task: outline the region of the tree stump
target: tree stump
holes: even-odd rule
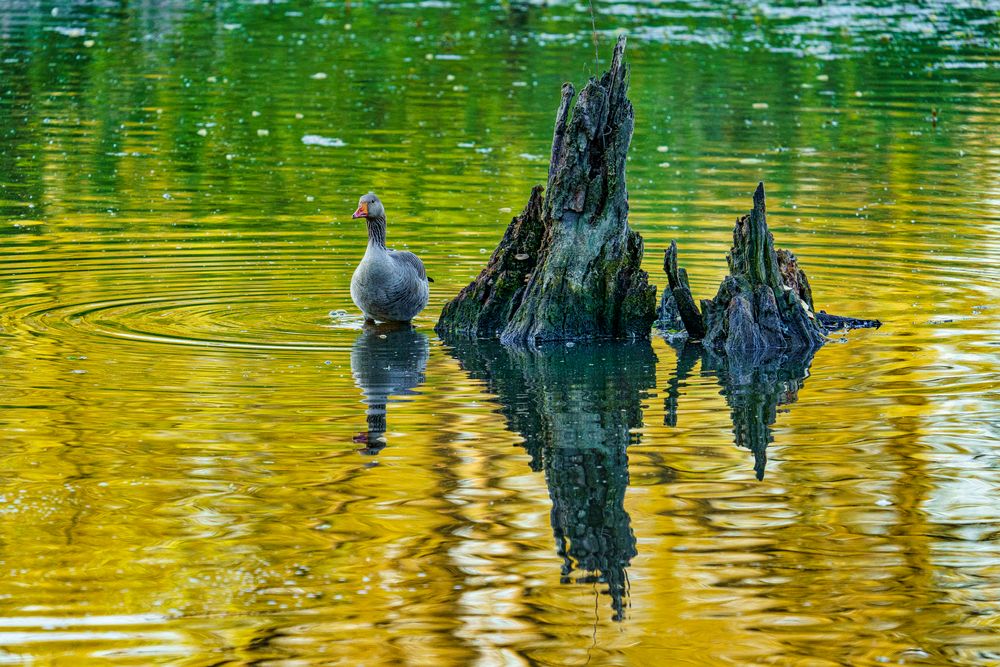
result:
[[[627,95],[629,67],[624,62],[625,36],[616,43],[610,68],[599,80],[591,79],[577,98],[570,116],[575,90],[571,83],[564,84],[555,126],[545,199],[536,186],[523,212],[511,222],[500,244],[479,276],[444,307],[435,331],[501,339],[505,344],[565,340],[648,337],[655,317],[655,286],[649,285],[647,273],[640,268],[643,251],[643,239],[628,227],[628,196],[625,181],[625,164],[634,124],[634,112]]]
[[[733,245],[727,257],[730,273],[723,280],[714,299],[701,301],[701,312],[695,307],[684,270],[678,268],[676,243],[672,242],[665,255],[665,271],[681,317],[691,340],[700,341],[710,351],[732,357],[750,358],[765,352],[780,350],[811,352],[822,345],[830,331],[841,328],[879,327],[880,321],[815,314],[811,289],[806,275],[791,252],[774,248],[773,236],[767,228],[764,184],[760,182],[754,194],[752,211],[737,220],[733,233]]]

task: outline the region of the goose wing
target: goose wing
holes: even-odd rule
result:
[[[420,280],[429,280],[427,276],[425,268],[421,260],[414,254],[408,251],[400,251],[392,250],[389,255],[394,262],[405,271],[412,272],[413,276]]]

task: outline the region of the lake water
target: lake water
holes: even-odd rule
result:
[[[9,0],[0,14],[0,664],[735,664],[1000,664],[1000,2],[993,0],[902,2],[594,2],[602,68],[618,28],[628,31],[636,128],[628,170],[632,226],[644,236],[651,279],[662,287],[661,252],[676,237],[696,296],[710,298],[723,274],[734,219],[747,211],[758,179],[767,182],[769,218],[778,245],[793,250],[809,275],[818,308],[885,321],[883,328],[838,335],[811,358],[780,366],[736,367],[663,340],[516,351],[485,343],[444,344],[432,331],[441,306],[475,276],[534,184],[543,182],[561,82],[583,83],[596,67],[587,2],[87,3]],[[419,253],[435,280],[430,305],[411,330],[363,330],[347,286],[367,239],[351,211],[370,188],[387,204],[390,245]]]

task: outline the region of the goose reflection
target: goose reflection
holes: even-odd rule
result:
[[[730,409],[735,444],[750,451],[754,458],[754,470],[757,480],[763,480],[767,459],[766,449],[773,440],[772,427],[776,420],[778,406],[795,403],[808,375],[814,351],[783,352],[732,359],[717,355],[697,344],[685,343],[675,347],[677,354],[677,370],[667,383],[665,402],[665,423],[669,426],[677,426],[677,405],[683,385],[700,359],[702,376],[716,378]]]
[[[391,397],[415,395],[415,388],[424,383],[429,351],[428,337],[417,331],[409,324],[395,323],[386,323],[375,325],[367,325],[355,341],[351,351],[351,369],[356,386],[361,390],[366,410],[367,429],[354,437],[354,442],[366,445],[357,451],[369,455],[375,455],[386,447],[387,405]]]
[[[628,593],[627,567],[636,555],[636,541],[624,503],[629,477],[626,448],[639,440],[636,431],[642,424],[642,397],[655,383],[656,358],[648,341],[624,343],[579,344],[572,347],[546,347],[539,350],[510,349],[490,341],[448,340],[451,352],[471,377],[485,381],[490,392],[496,395],[509,428],[523,437],[532,470],[544,473],[552,505],[550,520],[557,554],[562,558],[562,583],[605,583],[615,620],[622,620]]]

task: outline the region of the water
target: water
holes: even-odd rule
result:
[[[647,269],[662,286],[661,251],[675,237],[697,297],[710,297],[723,274],[733,219],[747,210],[757,180],[767,181],[771,229],[808,271],[817,304],[830,312],[880,318],[886,326],[837,338],[808,360],[745,369],[654,338],[649,344],[561,347],[536,353],[440,341],[431,330],[441,306],[475,275],[535,183],[543,182],[560,83],[583,80],[595,70],[589,11],[573,3],[130,3],[9,2],[0,9],[0,470],[0,662],[467,664],[996,664],[1000,598],[998,330],[1000,326],[1000,66],[996,1],[954,3],[595,3],[603,66],[616,28],[627,29],[637,125],[628,168],[632,224],[645,237]],[[387,202],[390,244],[419,253],[434,279],[431,304],[412,329],[363,331],[347,290],[365,235],[350,213],[370,188]]]

